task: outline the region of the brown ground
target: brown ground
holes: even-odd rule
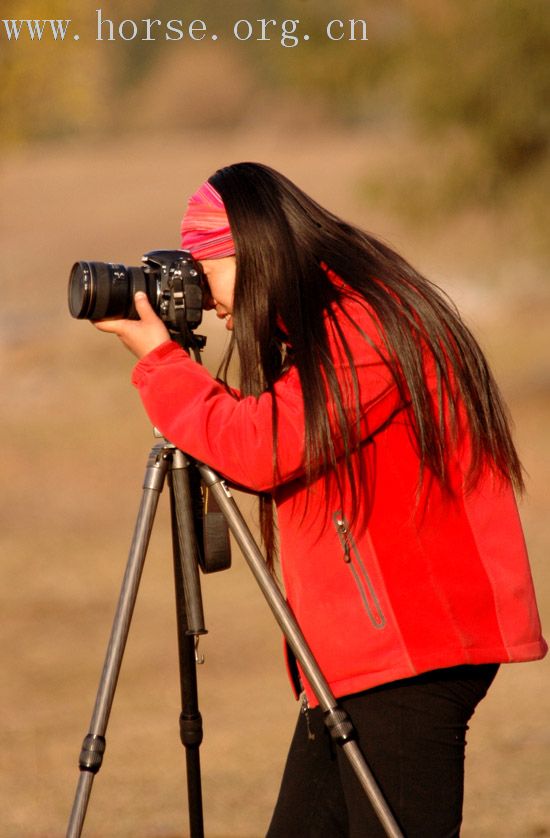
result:
[[[42,838],[63,835],[77,780],[76,758],[88,725],[139,498],[151,431],[128,380],[133,361],[113,340],[68,317],[64,296],[71,262],[85,258],[134,264],[148,248],[177,246],[178,222],[186,195],[218,166],[236,159],[260,159],[282,169],[337,212],[353,218],[388,239],[452,292],[486,346],[515,418],[518,442],[529,476],[529,495],[522,508],[543,618],[550,610],[548,483],[550,468],[549,295],[535,266],[510,240],[511,230],[482,214],[472,213],[430,232],[414,235],[395,218],[360,203],[355,181],[358,167],[395,178],[400,166],[430,161],[384,137],[349,135],[314,137],[256,130],[217,138],[188,135],[163,141],[149,139],[98,147],[75,146],[17,153],[4,160],[3,184],[1,345],[3,446],[2,547],[1,575],[3,676],[0,687],[2,714],[0,835]],[[279,633],[240,556],[231,571],[206,578],[203,587],[209,636],[201,643],[208,662],[198,673],[206,736],[202,751],[206,833],[209,838],[255,838],[265,833],[296,711],[281,662]],[[164,838],[186,834],[184,767],[177,723],[179,710],[168,521],[162,500],[108,732],[107,758],[94,787],[86,825],[86,835]],[[469,738],[464,838],[521,838],[550,835],[548,780],[550,745],[548,663],[505,667],[477,715]],[[213,329],[205,361],[212,366],[218,353],[219,329]]]

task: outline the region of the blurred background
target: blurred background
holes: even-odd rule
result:
[[[513,416],[528,487],[521,508],[543,620],[550,621],[548,481],[550,477],[550,240],[546,209],[550,163],[550,13],[546,0],[392,0],[330,0],[321,8],[311,0],[233,3],[110,0],[101,14],[117,23],[125,19],[204,19],[219,41],[96,41],[96,3],[3,2],[4,19],[69,18],[80,41],[10,41],[0,27],[1,252],[0,359],[2,374],[1,622],[0,833],[4,836],[63,836],[76,785],[78,752],[89,722],[138,505],[152,432],[129,381],[133,360],[114,340],[68,317],[66,283],[72,262],[87,259],[135,264],[150,249],[179,247],[179,221],[189,194],[218,167],[244,158],[265,162],[283,171],[321,203],[391,243],[453,297],[490,359]],[[211,838],[254,838],[265,834],[298,708],[287,684],[278,629],[236,550],[232,570],[202,579],[208,635],[200,644],[207,661],[198,673],[205,732],[202,752],[206,834]],[[85,835],[172,838],[187,831],[184,759],[178,736],[179,692],[167,499],[162,497],[109,727],[106,759],[93,787]],[[490,695],[476,714],[469,741],[464,829],[465,838],[550,836],[548,801],[550,678],[546,661],[503,668]],[[284,48],[276,26],[269,41],[256,41],[258,19],[299,20],[310,41]],[[368,41],[328,41],[325,24],[330,20],[366,19]],[[224,328],[206,316],[204,363],[214,372],[224,349]],[[255,36],[239,43],[230,33],[239,18],[253,22]],[[253,503],[239,499],[254,528]]]

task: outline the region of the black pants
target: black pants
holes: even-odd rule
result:
[[[406,838],[449,838],[459,835],[462,815],[466,734],[468,722],[496,675],[498,665],[462,666],[439,670],[385,685],[338,700],[352,719],[363,755]],[[322,712],[316,708],[300,715],[287,760],[279,795],[267,838],[364,838],[383,838],[385,834],[345,755],[338,746],[334,746],[325,730]]]

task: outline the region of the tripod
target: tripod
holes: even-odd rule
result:
[[[339,707],[306,642],[278,586],[267,568],[262,555],[227,485],[212,469],[191,459],[166,440],[154,445],[148,457],[140,505],[88,734],[84,738],[79,761],[80,774],[67,831],[67,838],[77,838],[81,835],[95,774],[100,770],[105,749],[105,735],[158,502],[168,472],[169,478],[182,709],[180,716],[180,737],[186,752],[187,784],[191,838],[202,838],[204,834],[199,749],[203,736],[202,721],[198,706],[196,667],[196,644],[200,635],[205,633],[198,567],[200,555],[196,533],[197,472],[203,485],[215,500],[290,646],[301,666],[325,714],[325,723],[334,741],[344,750],[388,837],[402,838],[402,834],[355,740],[355,731],[347,714]],[[218,545],[211,569],[222,569],[223,559]]]

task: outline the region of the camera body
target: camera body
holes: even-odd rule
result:
[[[139,291],[145,292],[153,309],[165,323],[169,331],[177,335],[184,335],[198,327],[202,320],[202,312],[208,290],[206,279],[199,263],[186,250],[153,250],[142,256],[142,267],[127,267],[121,264],[81,261],[74,264],[70,274],[68,293],[69,309],[72,316],[78,319],[98,320],[106,318],[139,319],[134,304],[134,294]]]

